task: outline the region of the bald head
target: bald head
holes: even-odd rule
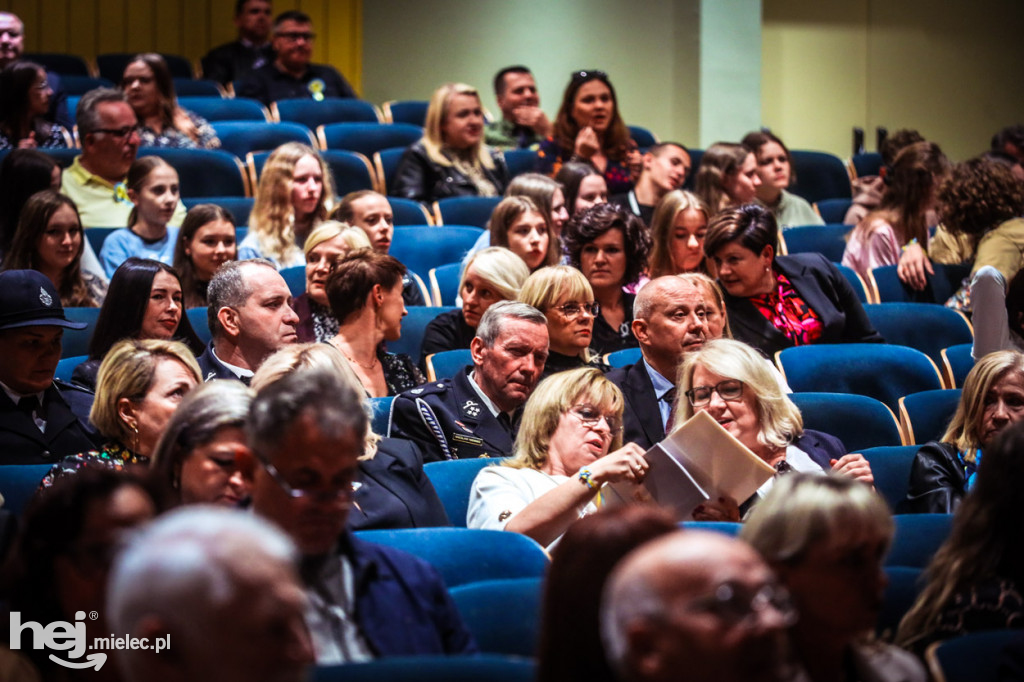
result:
[[[757,553],[746,544],[722,534],[685,530],[651,541],[628,555],[613,572],[605,588],[601,610],[602,637],[610,663],[625,679],[651,681],[678,679],[679,670],[686,670],[688,681],[778,680],[786,618],[770,604],[754,610],[752,599],[762,590],[775,584],[773,574]]]
[[[700,349],[708,339],[708,329],[706,317],[706,294],[704,288],[692,280],[673,275],[656,278],[643,287],[638,293],[634,305],[633,332],[648,363],[667,379],[674,380],[678,368],[685,353]]]

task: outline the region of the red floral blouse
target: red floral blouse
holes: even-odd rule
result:
[[[789,280],[781,273],[775,272],[776,286],[774,290],[765,295],[751,297],[750,300],[758,311],[775,327],[785,335],[795,346],[812,344],[821,337],[823,326],[818,316],[800,296]]]

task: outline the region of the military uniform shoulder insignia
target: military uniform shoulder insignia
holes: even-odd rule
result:
[[[422,388],[415,388],[410,390],[410,393],[414,395],[418,395],[424,392]]]
[[[476,418],[475,417],[479,416],[482,406],[477,402],[471,399],[465,401],[462,407],[462,411],[468,416]]]

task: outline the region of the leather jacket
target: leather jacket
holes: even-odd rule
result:
[[[477,195],[476,187],[469,178],[452,166],[441,166],[429,158],[422,142],[416,142],[407,149],[400,160],[389,194],[426,203],[449,197]],[[509,181],[508,170],[503,156],[498,150],[489,150],[496,167],[492,170],[484,168],[484,174],[493,185],[498,196],[502,196]]]

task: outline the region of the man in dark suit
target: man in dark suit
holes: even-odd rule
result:
[[[296,326],[300,320],[292,308],[292,297],[285,281],[270,262],[262,259],[251,259],[243,261],[229,261],[218,269],[208,287],[208,322],[212,338],[206,350],[198,359],[204,382],[216,379],[238,379],[248,384],[259,365],[270,355],[288,343],[297,343]]]
[[[54,375],[60,358],[63,329],[82,329],[87,325],[66,320],[58,292],[46,276],[35,270],[10,270],[0,274],[0,464],[41,464],[54,462],[65,456],[93,449],[98,445],[90,438],[89,431],[76,414],[88,414],[92,394],[66,384],[55,384]]]
[[[635,301],[632,329],[642,352],[642,358],[633,365],[608,372],[607,378],[621,388],[625,399],[624,424],[624,442],[632,442],[648,449],[665,438],[676,394],[675,381],[678,368],[685,354],[700,349],[709,337],[706,315],[705,292],[698,282],[679,276],[666,276],[652,280],[640,290]]]
[[[270,41],[270,35],[272,20],[272,3],[268,0],[236,0],[234,22],[238,32],[238,39],[214,48],[202,58],[203,78],[216,81],[223,85],[240,80],[256,69],[274,61],[274,54]]]
[[[423,450],[426,461],[434,461],[487,456],[502,457],[511,455],[517,428],[518,409],[526,402],[540,378],[547,358],[549,343],[546,317],[533,307],[518,302],[504,301],[492,305],[482,317],[471,345],[473,365],[451,378],[412,389],[396,397],[392,404],[390,423],[390,437],[414,440]]]

